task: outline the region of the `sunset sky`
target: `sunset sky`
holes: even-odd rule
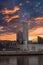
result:
[[[28,39],[34,41],[36,41],[38,36],[43,37],[43,0],[0,0],[0,40],[15,40],[18,38],[16,37],[17,35],[18,30],[21,30],[22,28],[22,21],[26,21],[27,19],[28,23]]]

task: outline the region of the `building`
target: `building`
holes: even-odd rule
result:
[[[18,31],[17,36],[17,42],[21,44],[23,43],[23,32],[22,31]]]
[[[28,22],[23,22],[23,37],[24,47],[22,47],[26,50],[27,50],[27,46],[28,40]]]
[[[38,36],[38,42],[39,44],[43,44],[43,38],[42,38]]]
[[[18,31],[17,36],[17,42],[21,44],[22,44],[24,45],[19,45],[21,48],[27,50],[27,46],[28,40],[28,22],[22,22],[23,28],[23,33],[22,31]]]
[[[7,50],[9,51],[12,50],[10,51],[17,50],[17,46],[16,43],[18,42],[14,41],[4,40],[0,40],[0,51],[3,50]]]
[[[28,22],[23,22],[23,39],[24,41],[28,41]]]

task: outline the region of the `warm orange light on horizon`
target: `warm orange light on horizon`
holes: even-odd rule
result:
[[[34,26],[34,28],[30,29],[28,35],[28,39],[30,40],[37,41],[37,38],[38,36],[43,37],[43,26]],[[2,36],[0,33],[0,40],[16,40],[16,33],[9,32],[11,33],[7,32],[9,33],[4,33],[6,34],[2,33]],[[7,15],[8,16],[4,17],[7,22],[9,22],[13,19],[19,18],[19,15],[15,15],[10,17]],[[42,24],[43,20],[43,17],[37,17],[32,19],[36,20],[35,21],[35,23],[40,24]],[[29,26],[30,25],[32,21],[31,20],[27,21],[29,22],[28,25]],[[2,28],[4,27],[0,27],[0,31]],[[22,28],[18,28],[21,30],[22,30]]]
[[[36,27],[30,30],[29,33],[29,37],[30,35],[29,40],[37,41],[37,38],[38,36],[43,37],[43,26],[40,27],[39,25],[38,27]]]
[[[38,36],[43,37],[43,27],[38,27],[31,29],[28,33],[28,40],[37,41],[37,38]],[[17,40],[17,38],[16,33],[10,32],[6,33],[4,35],[4,32],[1,36],[0,34],[0,40]]]
[[[4,32],[1,36],[0,34],[0,40],[16,40],[16,34],[11,32],[6,33],[4,35]]]

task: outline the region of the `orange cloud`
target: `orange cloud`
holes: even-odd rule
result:
[[[32,29],[28,31],[28,40],[37,41],[37,38],[38,36],[43,37],[43,26],[41,27],[32,28]],[[17,38],[16,33],[10,32],[6,32],[8,33],[3,34],[5,33],[1,34],[0,35],[0,40],[16,40]]]
[[[5,21],[9,22],[13,19],[15,19],[19,18],[19,15],[17,15],[10,17],[8,15],[3,18],[4,20],[5,18]]]
[[[7,15],[2,18],[6,21],[10,18],[10,17]]]
[[[30,35],[29,39],[35,41],[37,41],[37,37],[39,36],[43,37],[43,26],[41,27],[36,27],[30,30],[29,33],[29,37]]]
[[[17,12],[17,11],[21,9],[17,6],[16,6],[11,10],[10,10],[6,8],[5,8],[2,10],[0,10],[0,13],[7,14],[9,14]]]
[[[36,17],[38,18],[33,18],[36,20],[43,20],[43,17]]]
[[[0,34],[0,40],[16,40],[16,33],[8,32],[6,33],[4,35],[4,32],[1,36]]]
[[[37,24],[39,24],[43,22],[43,17],[38,17],[33,19],[35,20]]]

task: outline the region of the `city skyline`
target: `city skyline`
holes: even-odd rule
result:
[[[0,40],[16,40],[17,29],[18,30],[22,29],[22,23],[21,25],[22,20],[25,21],[26,21],[27,18],[28,24],[28,29],[29,27],[28,34],[28,39],[34,41],[36,41],[38,36],[43,37],[43,0],[0,0]],[[19,22],[20,22],[20,23],[19,24]]]

